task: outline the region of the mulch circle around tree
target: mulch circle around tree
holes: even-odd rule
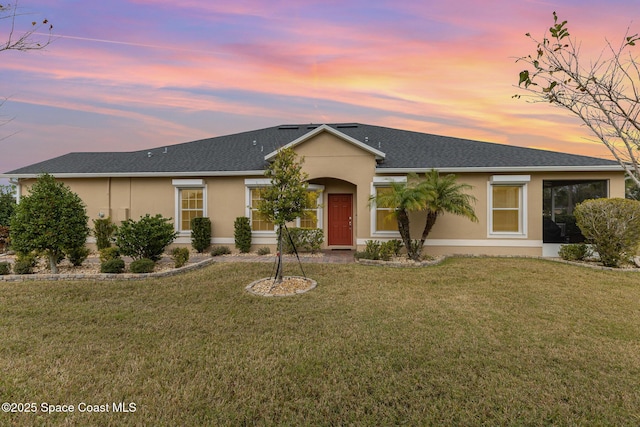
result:
[[[313,289],[317,286],[317,281],[308,278],[296,276],[285,276],[280,284],[274,284],[274,278],[264,278],[253,282],[246,287],[247,292],[261,296],[290,296],[304,293]]]

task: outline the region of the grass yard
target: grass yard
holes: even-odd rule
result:
[[[0,402],[33,403],[37,413],[0,413],[1,425],[290,425],[640,425],[640,274],[594,270],[534,259],[455,259],[424,269],[399,269],[353,265],[306,264],[306,274],[319,282],[315,290],[295,297],[267,298],[246,294],[244,286],[271,273],[271,264],[218,264],[178,277],[132,282],[29,282],[0,284]],[[70,409],[48,405],[74,405],[74,413],[42,413],[42,409]],[[79,412],[88,408],[110,412]]]

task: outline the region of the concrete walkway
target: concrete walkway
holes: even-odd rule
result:
[[[318,263],[343,264],[354,263],[354,251],[350,250],[325,250],[315,254],[304,253],[300,254],[300,261],[303,263]],[[271,254],[262,256],[254,254],[234,254],[215,257],[212,258],[214,262],[255,262],[272,263],[276,261],[276,254]],[[285,255],[286,262],[297,261],[296,255]]]

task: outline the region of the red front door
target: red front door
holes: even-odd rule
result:
[[[328,194],[328,246],[351,246],[353,242],[352,238],[353,234],[352,229],[353,225],[352,208],[352,194]]]

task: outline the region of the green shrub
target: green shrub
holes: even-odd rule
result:
[[[7,249],[9,242],[10,230],[8,226],[6,226],[0,225],[0,253],[2,253]]]
[[[590,249],[586,244],[582,243],[572,244],[561,245],[559,252],[559,256],[564,260],[572,261],[583,260],[590,255]]]
[[[384,244],[388,247],[388,249],[393,255],[394,256],[400,256],[400,252],[404,245],[402,241],[403,240],[396,239],[388,241]]]
[[[310,252],[314,253],[320,250],[323,242],[324,242],[324,235],[322,229],[317,229],[297,228],[293,227],[288,229],[289,237],[284,236],[283,243],[283,252],[289,254],[294,253],[294,244],[297,252]]]
[[[212,234],[211,223],[210,219],[207,217],[196,217],[191,220],[191,232],[192,246],[198,253],[202,253],[206,251],[211,245],[211,238]]]
[[[226,246],[219,246],[221,247],[216,247],[212,249],[211,254],[212,257],[224,255],[231,254],[231,250]]]
[[[392,241],[388,241],[386,242],[382,242],[380,245],[379,253],[380,259],[385,261],[389,261],[394,254],[394,244],[390,242]]]
[[[93,233],[96,238],[96,243],[98,250],[101,250],[110,247],[113,240],[113,235],[117,228],[117,226],[111,222],[111,217],[106,217],[108,218],[93,219],[94,228]]]
[[[115,258],[107,260],[101,263],[100,269],[101,273],[106,273],[119,274],[123,272],[125,267],[124,259],[119,258]]]
[[[271,252],[269,247],[262,247],[258,249],[257,254],[261,256],[267,255],[271,253]]]
[[[354,253],[354,258],[358,260],[359,259],[373,259],[371,254],[365,251],[358,251]]]
[[[6,275],[10,274],[11,269],[11,265],[7,262],[0,262],[0,275]]]
[[[246,253],[250,252],[252,240],[251,235],[251,227],[250,223],[249,218],[245,217],[237,217],[234,222],[234,231],[235,245],[238,250],[242,253]]]
[[[18,253],[13,267],[14,273],[19,275],[26,274],[32,274],[34,269],[37,264],[37,256],[33,253],[27,253],[29,254],[22,253]]]
[[[633,200],[615,198],[611,199],[597,199],[587,200],[577,205],[574,211],[578,226],[589,243],[591,243],[598,254],[602,263],[606,266],[617,267],[624,262],[629,262],[636,254],[640,240],[640,202]]]
[[[364,259],[379,260],[380,258],[380,251],[381,245],[380,241],[374,240],[368,240],[365,242],[366,246],[364,252],[365,256]]]
[[[179,268],[184,266],[188,262],[189,258],[189,252],[188,248],[182,247],[177,247],[172,250],[171,255],[172,259],[174,260],[174,264],[175,268]]]
[[[90,251],[85,245],[80,247],[71,249],[65,251],[67,257],[73,266],[81,266],[86,259],[90,253]]]
[[[154,270],[155,264],[153,260],[146,258],[142,258],[133,261],[130,265],[130,269],[132,273],[150,273]]]
[[[120,257],[120,252],[118,247],[109,247],[107,248],[101,249],[99,252],[99,257],[101,262],[105,262],[112,259],[116,259]]]
[[[122,255],[129,256],[135,260],[146,258],[156,261],[160,260],[166,247],[171,244],[177,235],[171,222],[171,218],[165,218],[159,214],[152,217],[148,214],[136,221],[130,219],[122,222],[121,226],[115,232],[116,240],[116,244],[119,248]]]

